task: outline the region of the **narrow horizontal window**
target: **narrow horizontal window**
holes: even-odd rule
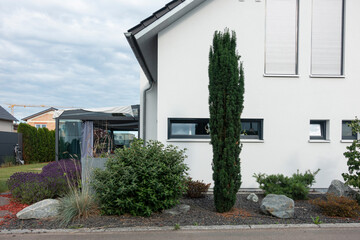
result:
[[[327,138],[327,130],[326,132],[327,126],[327,120],[310,120],[310,127],[309,132],[310,140],[326,140]]]
[[[252,139],[263,140],[263,119],[241,119],[241,134],[240,138],[243,139]]]
[[[266,37],[265,43],[266,47],[265,54],[265,75],[298,75],[298,0],[266,0]]]
[[[357,138],[357,133],[353,133],[352,130],[352,128],[348,125],[352,122],[349,120],[343,120],[342,123],[342,140],[356,140]]]
[[[199,118],[195,119],[183,118],[169,118],[168,123],[168,139],[175,138],[210,138],[209,118]]]
[[[340,76],[344,74],[343,65],[343,55],[344,25],[344,10],[345,4],[344,0],[313,0],[312,13],[312,45],[311,68],[311,74],[315,76]]]
[[[208,118],[168,118],[168,139],[177,138],[184,138],[203,139],[210,138],[210,127]],[[263,140],[263,119],[241,119],[241,139],[248,139]]]

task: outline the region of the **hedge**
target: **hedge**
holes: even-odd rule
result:
[[[24,123],[20,123],[18,127],[18,133],[22,133],[23,145],[23,158],[26,163],[34,163],[54,161],[55,157],[55,131],[51,129],[51,131],[46,128],[40,128],[38,129],[34,127]]]

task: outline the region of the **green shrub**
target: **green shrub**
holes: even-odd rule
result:
[[[356,200],[351,199],[343,196],[339,197],[332,194],[328,194],[330,195],[327,195],[327,200],[323,200],[319,198],[313,200],[310,202],[320,207],[323,213],[324,214],[328,216],[337,217],[357,217],[359,214],[359,206]]]
[[[319,169],[313,173],[309,170],[303,174],[297,173],[290,177],[285,176],[281,174],[273,175],[268,175],[259,173],[252,176],[255,177],[257,182],[259,183],[259,187],[264,190],[266,195],[269,194],[275,194],[284,195],[295,200],[306,199],[309,192],[309,189],[312,184],[315,183],[315,175],[321,170]]]
[[[198,181],[193,181],[192,178],[188,178],[186,182],[187,192],[187,196],[191,198],[197,198],[204,197],[204,195],[203,193],[207,192],[210,186],[210,182],[209,184],[205,184],[202,180],[201,182],[197,180]]]
[[[344,156],[348,159],[347,162],[349,173],[343,173],[342,175],[344,179],[345,182],[349,185],[355,187],[360,188],[360,144],[359,140],[354,140],[352,144],[351,145],[346,147],[348,151],[344,153]],[[359,133],[360,131],[360,122],[357,118],[348,125],[352,128],[352,132],[355,133]],[[360,203],[360,198],[359,201]]]
[[[55,158],[55,130],[50,131],[46,128],[40,128],[38,129],[34,127],[24,123],[20,123],[18,127],[18,133],[22,133],[23,145],[23,158],[26,164],[32,163],[45,162],[53,161]]]
[[[150,141],[143,147],[143,140],[136,140],[132,143],[131,148],[117,149],[114,156],[107,161],[105,170],[96,169],[94,172],[91,186],[95,191],[99,201],[99,206],[102,213],[108,215],[121,215],[127,213],[134,215],[150,216],[152,212],[157,212],[172,207],[177,204],[185,189],[186,171],[188,168],[183,162],[185,158],[184,151],[170,145],[166,147],[158,141]]]

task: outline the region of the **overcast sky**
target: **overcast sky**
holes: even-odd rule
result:
[[[85,108],[130,105],[139,103],[139,66],[124,36],[124,32],[134,26],[170,1],[171,0],[15,0],[0,0],[0,105],[10,112],[9,106],[4,103],[31,105],[63,106],[68,107],[72,106]],[[15,118],[20,119],[46,108],[30,108],[15,107]]]

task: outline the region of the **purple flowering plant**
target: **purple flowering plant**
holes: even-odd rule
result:
[[[81,180],[81,169],[80,162],[76,160],[63,159],[57,162],[52,162],[45,166],[43,168],[41,173],[24,172],[17,172],[10,177],[7,182],[9,189],[15,199],[23,203],[30,204],[40,201],[44,199],[53,198],[62,196],[68,192],[70,187],[78,187]]]

